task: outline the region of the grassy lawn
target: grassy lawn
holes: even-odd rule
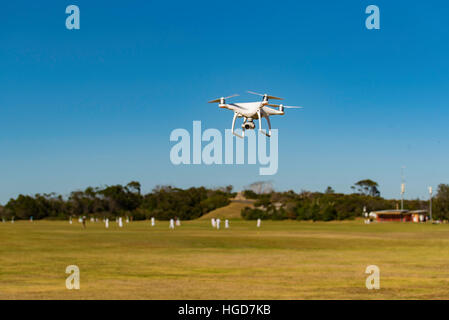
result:
[[[19,221],[14,224],[0,222],[0,299],[433,299],[449,299],[449,225],[435,225],[388,223],[364,225],[362,221],[319,223],[288,221],[263,221],[261,229],[257,229],[255,221],[230,220],[231,229],[213,230],[209,220],[186,221],[174,230],[168,230],[168,221],[159,222],[152,228],[149,222],[134,222],[119,229],[113,221],[107,231],[102,223],[88,223],[85,230],[75,219],[72,225],[65,221]],[[81,290],[67,290],[65,286],[65,267],[74,264],[81,270]],[[380,268],[381,290],[366,290],[364,268],[373,264]]]

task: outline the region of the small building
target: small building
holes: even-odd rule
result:
[[[427,212],[426,210],[416,210],[412,211],[406,210],[382,210],[380,211],[375,211],[370,213],[370,217],[375,218],[377,222],[391,221],[394,222],[426,222]]]
[[[371,212],[375,215],[377,222],[389,221],[404,222],[408,222],[412,221],[412,214],[407,210],[383,210],[381,211],[377,211]]]

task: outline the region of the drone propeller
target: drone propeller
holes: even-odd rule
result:
[[[239,96],[239,94],[235,94],[230,96],[224,97],[223,97],[213,100],[207,102],[210,103],[215,103],[219,102],[220,103],[224,103],[225,99],[228,99],[234,97]]]
[[[297,109],[301,109],[304,107],[296,106],[285,106],[281,104],[280,105],[272,104],[268,104],[269,106],[281,108],[288,108]]]
[[[262,94],[255,92],[251,91],[247,91],[248,93],[261,96],[264,97],[264,100],[273,99],[279,100],[283,100],[283,98],[275,97],[276,96],[271,96],[267,94]]]

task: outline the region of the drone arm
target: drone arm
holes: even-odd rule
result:
[[[240,138],[244,138],[245,137],[238,134],[234,131],[236,119],[238,115],[235,111],[233,118],[232,125],[232,133],[236,136]]]

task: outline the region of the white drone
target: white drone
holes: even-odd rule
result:
[[[261,96],[263,97],[262,101],[241,103],[235,103],[227,104],[225,100],[240,95],[236,94],[226,97],[222,97],[208,102],[211,103],[219,103],[219,107],[228,109],[234,111],[234,115],[232,123],[232,133],[238,137],[244,138],[245,130],[251,130],[255,129],[254,119],[259,119],[259,131],[269,137],[271,136],[271,124],[269,118],[272,115],[284,115],[284,108],[301,108],[303,107],[291,106],[285,106],[281,104],[278,105],[269,103],[269,99],[282,100],[284,99],[266,94],[262,94],[250,91],[246,91],[249,93]],[[242,135],[237,134],[234,130],[235,126],[236,118],[241,118],[245,118],[242,125]],[[262,128],[262,123],[261,118],[264,117],[267,121],[269,130],[267,134]],[[267,106],[278,108],[277,110]]]

